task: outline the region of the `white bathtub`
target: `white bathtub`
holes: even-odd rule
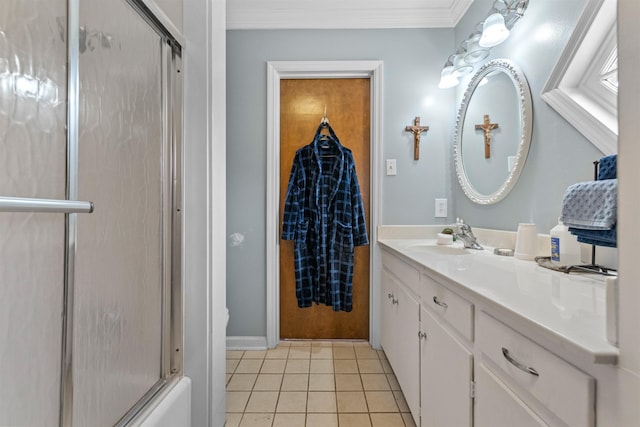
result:
[[[191,379],[188,377],[180,377],[174,384],[170,384],[167,389],[160,393],[148,408],[141,413],[131,425],[138,427],[191,427]]]

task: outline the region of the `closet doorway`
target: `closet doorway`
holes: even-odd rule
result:
[[[371,87],[370,78],[324,78],[320,79],[280,79],[280,221],[281,225],[289,176],[295,152],[312,141],[325,109],[329,122],[343,145],[352,151],[354,158],[367,221],[367,229],[371,240],[370,200],[371,110],[370,99]],[[294,259],[293,241],[280,241],[280,339],[369,339],[370,305],[370,246],[360,246],[355,248],[353,287],[353,310],[349,312],[334,312],[331,306],[316,305],[306,308],[298,308],[295,290]]]

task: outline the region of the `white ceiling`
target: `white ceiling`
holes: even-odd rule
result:
[[[474,0],[227,0],[227,29],[374,29],[397,28],[449,28],[454,27]]]

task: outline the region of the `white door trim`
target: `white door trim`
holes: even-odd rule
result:
[[[267,63],[268,72],[267,93],[267,182],[266,252],[267,294],[267,345],[271,348],[275,347],[280,340],[279,297],[279,286],[280,282],[279,265],[280,227],[279,221],[280,160],[280,80],[295,78],[370,78],[371,94],[370,103],[371,107],[370,210],[370,329],[370,344],[379,349],[380,300],[379,291],[380,287],[379,272],[380,263],[377,243],[377,225],[381,223],[382,213],[382,191],[381,172],[382,150],[382,101],[383,61],[272,61]]]

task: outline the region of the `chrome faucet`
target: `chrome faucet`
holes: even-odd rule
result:
[[[463,242],[465,248],[469,248],[479,250],[485,249],[479,244],[477,242],[470,225],[464,223],[462,219],[457,219],[456,226],[457,231],[453,233],[455,237]]]

